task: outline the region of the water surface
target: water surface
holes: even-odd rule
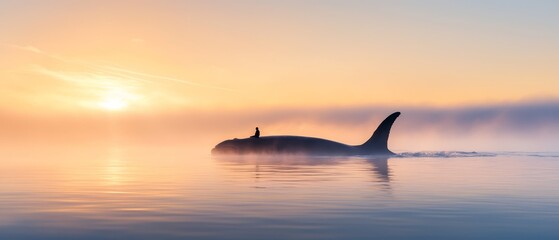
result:
[[[559,156],[546,153],[466,153],[462,152],[406,153],[392,158],[340,157],[213,157],[206,153],[197,154],[178,148],[134,148],[115,147],[106,149],[52,149],[3,151],[0,166],[0,239],[303,239],[559,239],[559,190]]]

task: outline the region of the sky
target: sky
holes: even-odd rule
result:
[[[556,150],[559,115],[559,14],[559,3],[555,1],[25,1],[2,0],[0,4],[0,110],[4,143],[20,139],[42,139],[83,140],[106,137],[101,129],[120,129],[130,141],[148,141],[166,139],[170,142],[198,142],[195,136],[210,136],[205,144],[243,134],[250,135],[254,125],[260,125],[264,133],[320,136],[353,143],[367,139],[383,116],[402,110],[402,126],[395,125],[395,144],[398,149],[461,149]]]

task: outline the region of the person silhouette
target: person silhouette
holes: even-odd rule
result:
[[[260,136],[260,132],[258,127],[256,127],[256,130],[254,135],[249,138],[259,138]]]

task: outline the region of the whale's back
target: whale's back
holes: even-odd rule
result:
[[[279,153],[296,154],[320,154],[324,155],[339,154],[349,154],[354,147],[328,140],[319,138],[299,136],[266,136],[264,137],[227,140],[219,144],[214,148],[214,152],[222,153],[241,154],[275,154]]]
[[[395,112],[386,118],[378,127],[368,141],[361,145],[356,146],[352,146],[329,140],[320,138],[299,136],[266,136],[258,138],[250,138],[226,140],[218,144],[212,151],[212,153],[219,154],[302,154],[325,155],[358,155],[381,154],[385,155],[394,154],[387,148],[387,143],[391,127],[396,119],[401,113]]]

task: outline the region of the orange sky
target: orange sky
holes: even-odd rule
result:
[[[503,6],[479,3],[479,7],[464,3],[415,4],[338,2],[307,3],[289,2],[265,3],[257,1],[196,3],[176,1],[104,1],[4,2],[0,3],[0,110],[30,113],[119,111],[123,112],[161,112],[188,109],[234,109],[384,105],[426,105],[447,106],[517,101],[531,99],[559,97],[559,75],[558,18],[553,10],[556,4],[533,4],[513,3]]]

